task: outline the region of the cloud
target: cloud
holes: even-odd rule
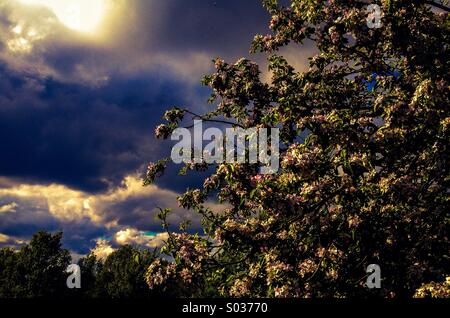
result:
[[[16,202],[12,202],[12,203],[1,206],[0,204],[0,214],[5,213],[12,213],[16,212],[16,209],[18,206]]]
[[[6,247],[4,246],[10,247],[17,248],[26,243],[27,243],[27,241],[22,239],[4,234],[0,233],[0,247]]]
[[[96,245],[91,251],[91,253],[96,256],[96,258],[100,260],[105,261],[107,257],[115,251],[115,249],[111,246],[110,242],[106,240],[99,239],[96,241]]]
[[[23,178],[26,182],[56,183],[91,191],[103,191],[118,184],[127,175],[140,169],[145,163],[158,159],[168,152],[152,138],[152,130],[159,122],[164,110],[174,105],[205,110],[208,90],[195,85],[212,64],[210,60],[219,55],[232,60],[246,54],[253,35],[258,32],[266,32],[268,17],[259,0],[249,1],[201,0],[192,2],[178,1],[116,0],[96,35],[87,35],[70,30],[60,23],[54,12],[43,7],[29,6],[15,0],[5,0],[0,7],[0,54],[0,142],[3,155],[0,159],[0,176]],[[22,42],[22,37],[33,46],[30,52],[14,52],[8,46],[9,41]],[[172,189],[181,182],[164,183]],[[295,56],[297,52],[289,51],[289,56]]]
[[[19,217],[27,213],[38,218],[40,210],[44,215],[46,211],[50,217],[63,223],[87,221],[91,223],[109,228],[133,224],[144,229],[151,227],[158,228],[160,223],[154,219],[158,207],[167,208],[172,208],[173,212],[169,219],[173,222],[180,222],[187,218],[198,220],[198,216],[177,206],[178,193],[155,186],[143,187],[141,179],[137,176],[127,176],[120,186],[102,194],[92,194],[57,184],[43,185],[20,184],[11,188],[0,188],[0,198],[15,201],[1,206],[0,211],[5,213],[15,210]],[[4,215],[0,220],[0,224],[8,222],[8,218],[17,220],[17,215]]]
[[[187,220],[191,220],[193,225],[192,230],[200,230],[200,218],[196,213],[180,208],[177,202],[178,192],[160,188],[156,185],[144,187],[139,176],[131,175],[125,178],[121,185],[104,193],[96,194],[73,189],[59,184],[42,185],[30,184],[21,184],[5,188],[0,188],[0,206],[10,205],[14,202],[15,213],[1,213],[0,218],[0,233],[28,237],[39,230],[58,231],[62,230],[64,234],[64,242],[68,248],[78,253],[85,253],[91,248],[94,241],[100,237],[110,237],[116,244],[135,244],[148,247],[156,247],[163,243],[164,235],[158,233],[162,231],[160,221],[155,218],[158,211],[157,207],[173,209],[168,218],[169,223],[172,224],[172,230],[176,230],[180,223]],[[222,205],[211,202],[207,205],[218,213],[224,209]]]
[[[262,5],[260,0],[243,1],[235,0],[198,0],[191,2],[176,0],[157,1],[153,0],[101,0],[108,9],[97,31],[89,34],[76,32],[65,27],[61,21],[61,12],[66,11],[54,0],[30,1],[51,3],[50,8],[23,5],[19,0],[6,0],[4,5],[0,8],[0,16],[5,21],[1,30],[4,35],[2,41],[7,44],[1,56],[16,68],[37,70],[42,74],[50,75],[58,80],[96,85],[103,85],[115,74],[132,75],[164,69],[165,74],[172,74],[183,80],[198,83],[202,75],[211,71],[211,60],[219,56],[231,61],[247,55],[254,35],[258,33],[268,33],[269,15]],[[301,55],[310,50],[310,44],[303,48],[290,49],[284,53],[290,56]],[[262,62],[261,56],[251,56]]]
[[[175,80],[165,79],[163,74],[144,74],[138,77],[116,77],[103,87],[95,89],[74,84],[67,84],[12,70],[0,64],[0,147],[2,154],[0,158],[0,176],[22,178],[30,182],[47,183],[56,183],[91,191],[102,191],[121,182],[125,175],[136,171],[148,162],[160,158],[164,144],[153,139],[153,129],[160,121],[165,109],[173,105],[191,104],[187,87]]]
[[[113,236],[112,240],[108,240],[100,238],[96,240],[96,245],[91,251],[99,260],[105,261],[107,257],[117,250],[113,245],[114,243],[121,246],[128,245],[143,248],[147,248],[152,249],[162,247],[165,243],[168,238],[168,233],[155,233],[140,231],[134,228],[126,228],[119,231]]]
[[[0,243],[4,243],[9,241],[10,237],[6,235],[0,233]]]
[[[20,3],[28,4],[37,7],[44,7],[49,8],[59,21],[67,27],[71,29],[86,33],[95,32],[107,12],[112,1],[108,0],[63,0],[65,1],[57,0],[19,0]]]
[[[138,231],[137,229],[131,228],[127,228],[116,233],[114,237],[115,242],[121,245],[132,245],[132,246],[136,245],[145,247],[150,248],[155,248],[160,247],[164,245],[169,236],[168,233],[150,233],[142,231]]]
[[[186,219],[193,219],[198,225],[198,216],[177,207],[176,198],[181,191],[200,182],[199,178],[182,178],[169,173],[164,182],[149,188],[142,188],[140,174],[147,162],[162,158],[170,152],[170,144],[157,142],[152,138],[152,130],[168,105],[181,105],[181,96],[189,90],[181,84],[164,78],[164,74],[147,74],[131,77],[116,77],[100,88],[92,88],[80,85],[64,83],[30,74],[14,71],[0,64],[0,150],[0,207],[16,202],[15,213],[2,214],[0,218],[0,233],[26,238],[40,230],[55,231],[64,230],[64,245],[80,254],[88,252],[96,238],[131,227],[143,231],[161,231],[160,223],[154,219],[156,206],[174,208],[169,220],[175,226]],[[193,98],[187,92],[185,98]]]
[[[3,243],[8,241],[9,240],[9,236],[5,235],[0,233],[0,243]]]
[[[191,2],[171,0],[160,1],[150,0],[123,0],[107,1],[108,9],[103,22],[95,33],[82,33],[66,28],[61,6],[50,0],[51,7],[30,6],[14,0],[5,0],[0,7],[0,17],[5,23],[0,24],[1,42],[6,44],[0,52],[0,57],[12,65],[23,70],[34,70],[62,81],[79,82],[101,85],[114,73],[133,74],[160,68],[190,81],[198,82],[201,76],[211,68],[210,60],[218,56],[234,59],[247,54],[254,34],[265,31],[268,17],[259,0],[248,1],[202,0]]]

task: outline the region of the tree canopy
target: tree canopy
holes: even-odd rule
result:
[[[167,139],[173,131],[191,118],[249,128],[254,127],[281,128],[281,169],[274,175],[261,175],[256,164],[224,164],[187,163],[180,173],[209,170],[211,175],[200,189],[189,190],[179,198],[180,206],[194,210],[201,215],[204,234],[171,233],[168,245],[162,252],[171,256],[174,262],[165,262],[158,259],[148,268],[147,279],[150,288],[172,286],[175,280],[180,286],[179,291],[183,296],[282,297],[348,297],[355,296],[412,297],[423,284],[435,282],[448,292],[449,247],[448,243],[449,209],[449,48],[450,24],[446,3],[414,0],[389,0],[375,1],[382,9],[382,27],[368,28],[367,1],[346,0],[318,1],[292,0],[287,7],[274,0],[265,0],[264,5],[272,16],[269,35],[256,35],[251,51],[267,54],[270,81],[265,81],[257,64],[245,58],[230,64],[220,59],[214,60],[216,71],[204,78],[203,83],[212,89],[211,110],[202,116],[177,106],[165,114],[166,123],[156,128],[157,137]],[[297,71],[282,54],[282,49],[290,45],[309,45],[314,44],[318,53],[309,58],[309,70]],[[382,272],[382,289],[368,290],[365,285],[366,267],[370,264],[379,264]],[[164,172],[169,158],[150,165],[145,183],[150,184]],[[209,199],[216,199],[228,207],[221,213],[212,212],[205,203]],[[159,216],[168,231],[166,216],[171,211],[163,210]]]
[[[69,275],[66,271],[68,265],[72,262],[70,252],[61,246],[62,233],[53,234],[45,232],[37,232],[29,243],[25,245],[19,250],[8,248],[0,249],[0,298],[120,298],[124,299],[135,298],[147,298],[157,295],[157,291],[151,290],[147,286],[144,275],[148,267],[155,258],[154,251],[147,250],[127,245],[120,247],[103,260],[97,258],[92,252],[77,261],[81,271],[81,289],[69,289],[66,284]]]
[[[18,252],[8,248],[0,249],[0,298],[38,298],[61,297],[67,294],[66,279],[68,275],[64,272],[72,259],[68,250],[62,249],[61,244],[62,233],[51,234],[44,232],[39,232],[34,235],[29,244],[25,245]]]

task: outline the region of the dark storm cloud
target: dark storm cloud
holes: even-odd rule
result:
[[[25,179],[35,182],[49,183],[53,182],[91,191],[99,191],[107,189],[108,181],[115,183],[121,181],[125,175],[136,170],[147,161],[158,159],[161,145],[153,139],[152,129],[159,122],[164,110],[172,105],[183,103],[181,95],[184,89],[182,85],[173,80],[165,80],[148,74],[130,79],[122,78],[111,81],[105,87],[94,89],[72,84],[62,84],[49,79],[27,78],[9,71],[4,67],[0,67],[0,100],[1,104],[0,111],[0,175]]]
[[[42,207],[36,206],[27,202],[26,204],[22,204],[17,208],[15,212],[5,213],[1,215],[0,224],[0,233],[20,237],[28,237],[38,231],[45,229],[49,231],[54,231],[58,229],[58,220],[49,213],[46,207]],[[2,198],[0,201],[0,205],[5,201],[9,198]],[[32,210],[32,214],[28,212]]]
[[[70,83],[36,74],[27,74],[11,71],[5,66],[0,66],[0,142],[2,154],[0,158],[0,175],[19,178],[29,181],[46,183],[55,182],[90,191],[101,191],[122,180],[125,175],[137,169],[146,162],[160,157],[162,144],[152,139],[152,131],[166,109],[173,105],[180,105],[200,109],[207,95],[205,90],[194,89],[177,79],[176,69],[170,70],[154,65],[149,69],[130,74],[116,73],[115,64],[118,57],[97,45],[90,46],[85,42],[73,43],[51,38],[39,43],[35,53],[47,67],[57,70],[58,74],[66,78],[81,68],[87,75],[94,65],[108,61],[107,80],[102,87]],[[123,39],[118,31],[113,38],[121,47],[118,51],[126,56],[127,51],[134,51],[138,48],[150,52],[163,52],[176,58],[184,52],[208,52],[213,59],[214,54],[230,55],[247,52],[253,34],[265,28],[266,14],[259,1],[177,1],[135,1],[126,1],[126,12],[135,12],[116,20],[115,26],[123,31]],[[174,182],[171,177],[169,182],[161,181],[164,186],[180,189],[190,183],[184,178]]]
[[[211,59],[220,56],[232,61],[247,53],[255,33],[266,32],[268,17],[259,0],[116,0],[121,7],[105,25],[105,30],[100,41],[90,41],[58,25],[45,25],[49,12],[44,10],[41,18],[35,16],[32,9],[18,6],[15,1],[7,1],[7,8],[0,6],[0,189],[14,189],[0,197],[0,207],[8,212],[0,213],[0,234],[27,240],[37,230],[64,231],[65,246],[79,253],[86,253],[99,237],[115,235],[119,229],[131,227],[141,231],[160,231],[160,223],[154,219],[156,207],[171,207],[174,211],[169,220],[174,226],[187,218],[193,219],[198,227],[198,218],[177,207],[176,196],[188,187],[198,187],[201,183],[202,177],[191,174],[185,177],[177,177],[175,169],[171,169],[158,183],[158,187],[145,193],[122,195],[114,193],[109,196],[109,191],[120,191],[120,184],[126,176],[142,170],[147,162],[169,155],[172,142],[161,142],[153,139],[153,128],[160,123],[164,111],[172,106],[181,106],[204,111],[209,91],[197,85],[202,74],[211,68]],[[23,185],[45,187],[51,183],[82,191],[83,198],[92,195],[92,210],[101,220],[82,214],[77,218],[66,218],[71,209],[60,212],[59,205],[63,206],[67,200],[58,201],[55,212],[49,206],[55,198],[46,198],[44,193],[20,195],[13,191]],[[47,34],[41,39],[30,42],[30,52],[12,52],[6,41],[20,37],[11,30],[24,16],[26,27],[33,27]]]
[[[64,234],[63,239],[63,243],[64,247],[83,255],[89,253],[96,240],[100,237],[111,235],[113,231],[109,231],[103,227],[98,225],[94,225],[88,220],[86,219],[81,221],[64,223],[59,223],[58,231],[63,231]]]

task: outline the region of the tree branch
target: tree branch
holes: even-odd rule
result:
[[[209,119],[203,116],[199,115],[187,110],[185,110],[185,112],[193,116],[193,119],[200,119],[203,121],[208,122],[212,122],[226,124],[236,126],[244,129],[246,128],[242,125],[238,123],[231,122],[223,120],[215,119]],[[185,128],[189,128],[187,129],[194,127],[194,125],[192,125]]]
[[[435,7],[445,11],[448,12],[450,12],[450,8],[440,3],[432,1],[426,1],[425,3],[427,4]]]

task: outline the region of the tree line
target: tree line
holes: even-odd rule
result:
[[[70,297],[83,298],[146,298],[158,295],[158,291],[151,291],[146,284],[144,275],[149,265],[155,258],[154,251],[139,248],[127,245],[119,248],[103,260],[99,260],[94,254],[90,253],[78,261],[81,271],[81,289],[69,289],[65,283],[69,275],[65,270],[72,262],[69,250],[63,248],[61,243],[62,233],[37,232],[32,238],[30,242],[19,249],[7,248],[0,249],[0,298],[66,298]]]

